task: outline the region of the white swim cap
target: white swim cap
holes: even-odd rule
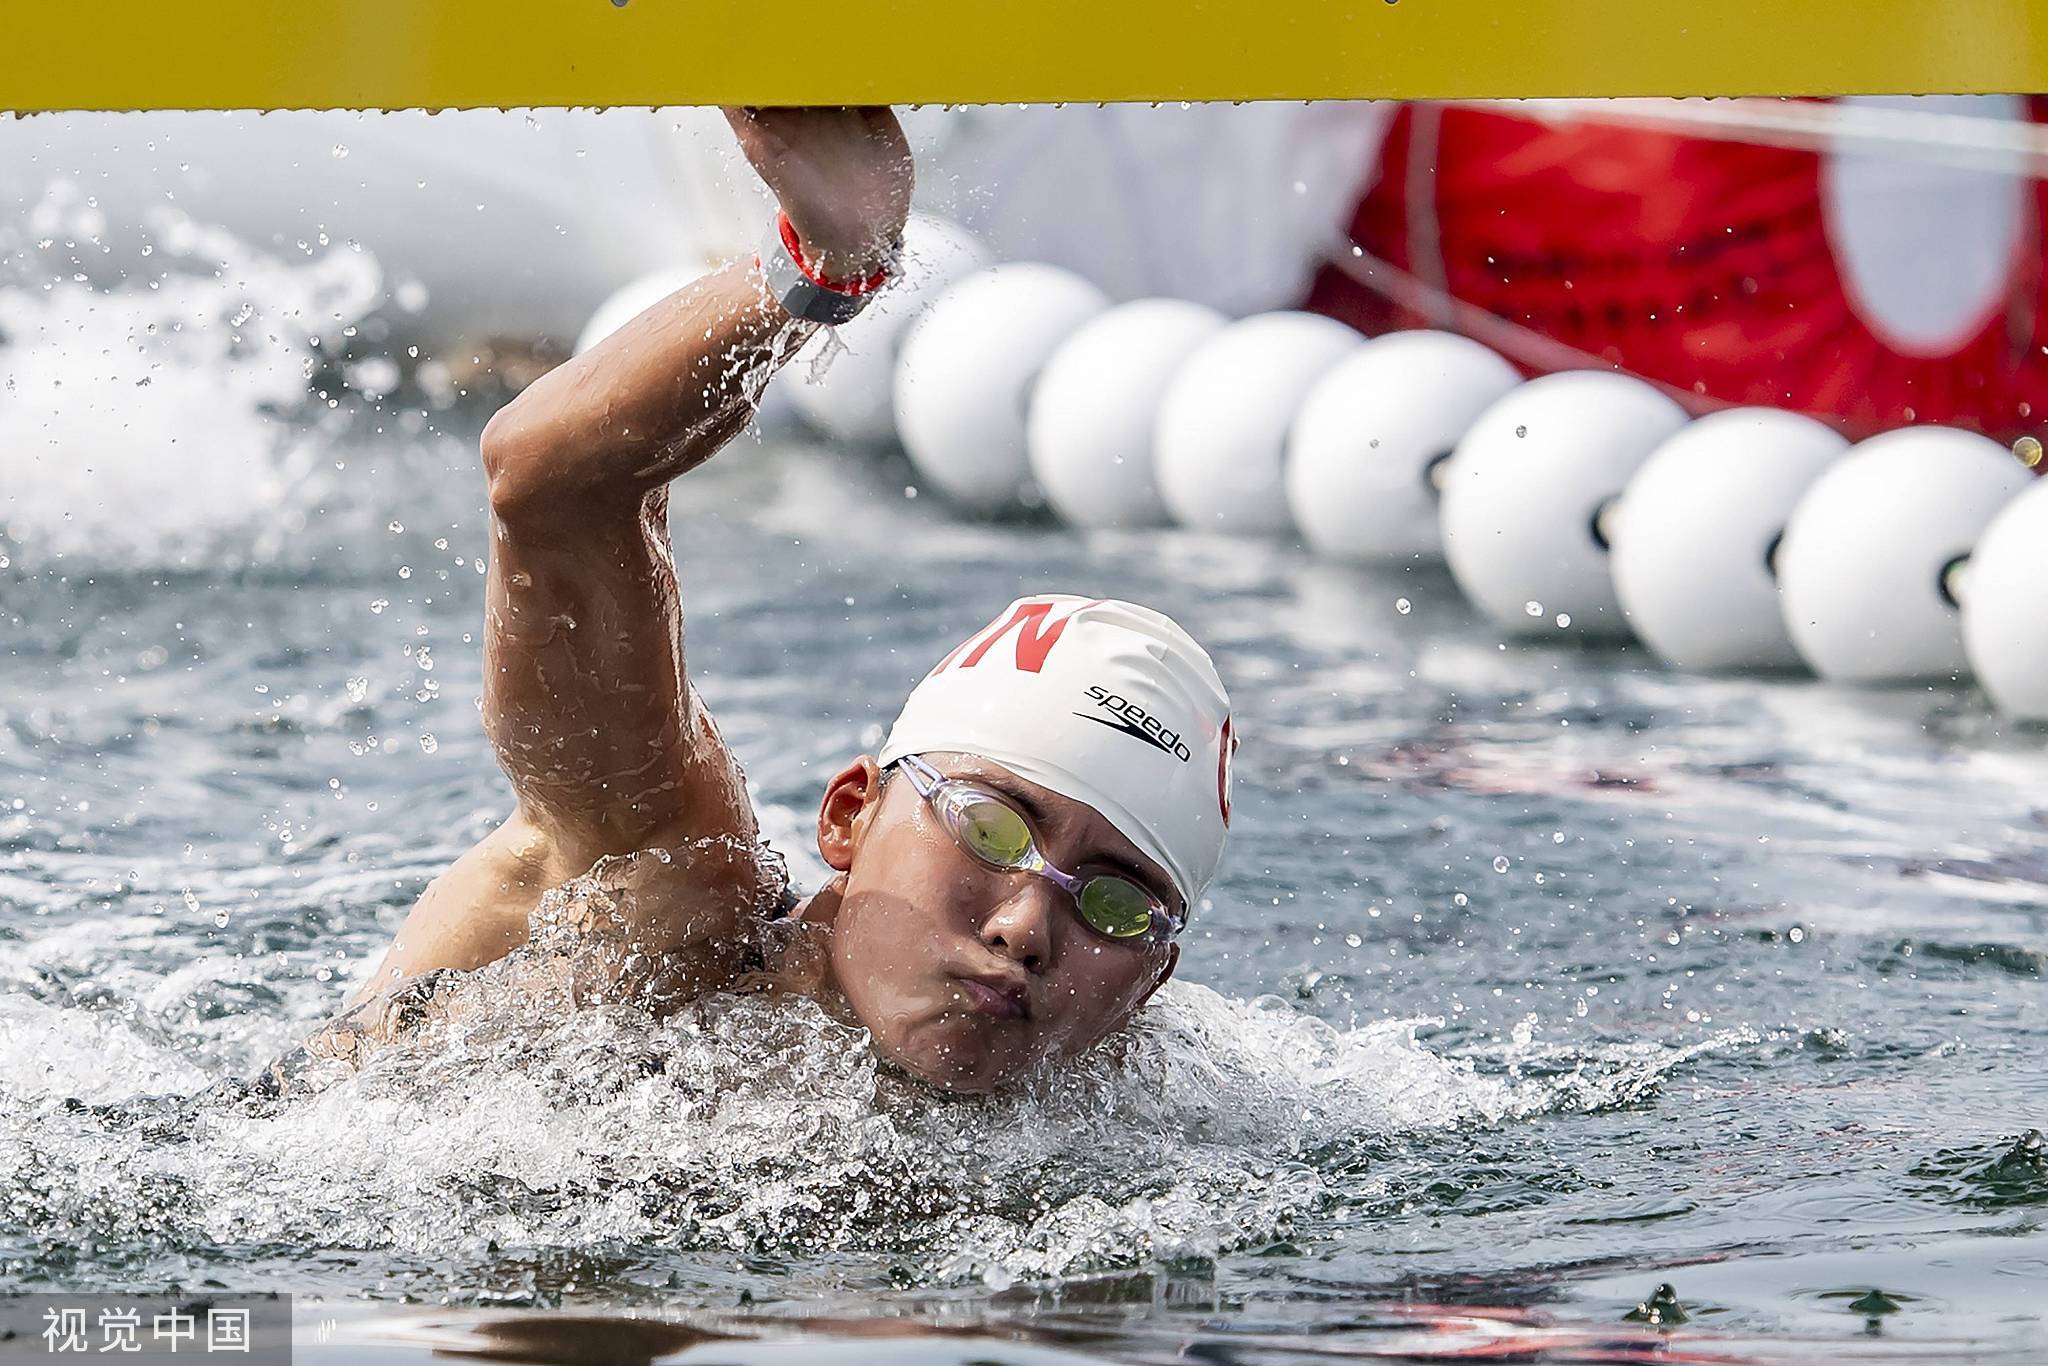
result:
[[[1182,628],[1161,613],[1123,601],[1043,594],[1019,600],[949,653],[910,694],[878,757],[884,766],[910,754],[955,750],[989,759],[1029,781],[1092,807],[1169,874],[1191,908],[1220,863],[1229,818],[1231,754],[1235,747],[1227,695],[1209,656]]]

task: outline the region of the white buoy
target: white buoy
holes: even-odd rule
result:
[[[1898,430],[1861,442],[1817,479],[1793,509],[1776,559],[1786,628],[1801,655],[1818,674],[1835,681],[1873,682],[1953,677],[1967,670],[1949,570],[1966,556],[1991,520],[2029,481],[2025,469],[1997,442],[1960,430],[1930,426]]]
[[[1286,311],[1256,315],[1227,325],[1192,353],[1174,376],[1162,397],[1155,439],[1155,472],[1161,497],[1175,520],[1191,528],[1245,534],[1284,532],[1290,523],[1282,473],[1287,435],[1303,397],[1330,368],[1362,343],[1357,331],[1324,315]]]
[[[1005,263],[965,277],[945,290],[904,340],[895,373],[896,418],[903,445],[922,475],[952,500],[972,508],[994,511],[1014,501],[1028,473],[1025,416],[1031,387],[1054,350],[1083,323],[1109,306],[1109,299],[1091,283],[1065,269],[1038,263]]]
[[[1664,661],[1682,668],[1709,670],[1794,667],[1801,662],[1784,625],[1773,559],[1786,522],[1803,492],[1850,444],[1833,429],[1811,418],[1770,408],[1737,408],[1709,415],[1684,427],[1655,449],[1628,484],[1611,520],[1610,564],[1617,596],[1630,626]]]
[[[789,364],[782,381],[801,416],[820,432],[845,443],[883,444],[895,438],[894,366],[905,336],[931,303],[954,281],[992,263],[988,248],[963,228],[945,219],[920,213],[912,215],[905,228],[901,272],[859,317],[835,329],[821,330]]]
[[[1070,524],[1091,527],[1159,525],[1168,519],[1154,479],[1153,441],[1162,395],[1184,359],[1227,323],[1223,314],[1205,305],[1175,299],[1145,299],[1119,305],[1091,319],[1059,346],[1044,368],[1033,391],[1027,425],[1031,474],[1056,512]]]
[[[2036,479],[1989,524],[1971,556],[1960,585],[1962,628],[1966,656],[1978,680],[1999,710],[2015,717],[2048,721],[2048,612],[2043,611],[2043,594],[2048,588],[2048,479]]]
[[[701,277],[704,270],[684,267],[676,267],[649,273],[616,290],[594,311],[577,337],[573,352],[580,356],[656,303]]]
[[[1456,334],[1418,329],[1390,334],[1369,342],[1337,363],[1310,390],[1292,425],[1286,460],[1285,487],[1294,522],[1311,548],[1327,557],[1356,560],[1435,558],[1442,554],[1436,507],[1442,463],[1478,416],[1521,381],[1514,367],[1483,345]]]
[[[1568,628],[1588,634],[1615,635],[1627,632],[1609,571],[1603,515],[1650,452],[1685,423],[1687,415],[1679,405],[1643,380],[1611,372],[1581,371],[1546,375],[1519,386],[1485,411],[1460,441],[1445,470],[1439,513],[1446,560],[1461,588],[1476,605],[1503,627],[1522,632]]]

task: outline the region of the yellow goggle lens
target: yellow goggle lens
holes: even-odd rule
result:
[[[1123,878],[1104,875],[1091,878],[1082,888],[1079,903],[1083,917],[1092,928],[1112,938],[1127,939],[1143,936],[1151,930],[1153,922],[1149,897],[1133,883]]]
[[[986,798],[970,797],[955,808],[954,826],[972,853],[985,861],[1004,868],[1019,867],[1028,860],[1032,847],[1030,832],[1021,815],[1002,803]]]

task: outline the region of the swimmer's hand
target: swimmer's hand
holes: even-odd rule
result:
[[[848,108],[780,108],[730,107],[724,111],[750,163],[776,196],[796,231],[806,257],[829,279],[859,279],[875,272],[903,231],[914,186],[913,158],[899,121],[887,106]]]

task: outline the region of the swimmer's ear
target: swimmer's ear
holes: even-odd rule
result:
[[[1133,1008],[1133,1012],[1142,1008],[1150,999],[1171,977],[1177,965],[1180,952],[1178,943],[1169,944],[1169,952],[1165,962],[1155,979]]]
[[[873,756],[861,755],[832,777],[822,798],[817,821],[817,849],[824,862],[838,873],[851,869],[855,852],[880,801],[883,786],[881,772]]]

